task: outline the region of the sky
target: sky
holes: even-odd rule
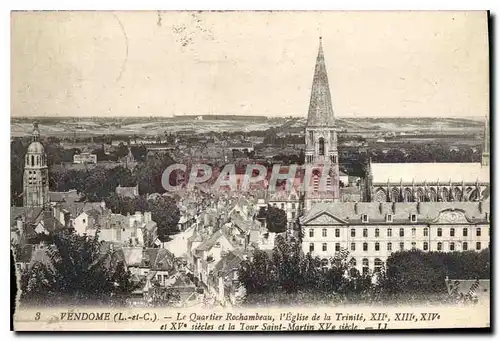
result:
[[[220,114],[306,117],[319,39],[321,35],[334,111],[336,117],[483,117],[489,113],[489,82],[487,12],[247,12],[170,12],[166,11],[120,12],[13,12],[11,16],[11,116],[167,116],[187,114]]]

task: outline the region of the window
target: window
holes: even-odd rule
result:
[[[336,243],[335,246],[335,251],[338,252],[340,251],[340,243]]]
[[[428,236],[429,229],[426,227],[423,229],[423,236],[426,237]]]
[[[366,243],[363,243],[363,251],[368,251],[368,243],[364,242]]]
[[[314,229],[310,229],[309,232],[309,236],[310,238],[314,237]]]
[[[281,208],[283,211],[285,207],[284,203],[281,203]]]
[[[442,244],[443,243],[439,242],[437,244],[437,249],[438,251],[442,251]]]
[[[481,236],[481,228],[476,228],[476,236]]]
[[[465,251],[469,250],[468,249],[468,243],[467,242],[463,242],[462,246],[462,250]]]
[[[440,237],[442,236],[442,228],[438,228],[437,231],[437,236]]]
[[[364,223],[368,222],[368,216],[366,214],[362,214],[361,219],[362,217],[362,222],[366,222]]]
[[[452,242],[450,244],[450,251],[454,251],[455,249],[455,244],[456,243]]]
[[[428,250],[428,242],[424,242],[423,245],[423,250],[426,251]]]
[[[392,230],[393,229],[389,228],[387,230],[387,235],[388,237],[392,237]]]
[[[335,229],[335,237],[338,238],[340,237],[340,229]]]
[[[374,268],[375,272],[380,272],[380,271],[382,267],[383,263],[379,258],[375,258],[374,263]]]
[[[455,235],[455,229],[454,228],[450,228],[450,237],[454,237]]]
[[[392,222],[393,220],[393,218],[392,214],[387,214],[386,217],[386,222]]]
[[[351,251],[355,251],[356,249],[356,245],[353,241],[353,243],[351,243]]]
[[[324,228],[322,230],[322,237],[327,237],[327,230],[328,229]]]
[[[466,237],[468,236],[468,229],[467,228],[463,228],[463,236]]]
[[[313,252],[314,250],[314,243],[310,243],[309,246],[309,252]]]
[[[295,219],[296,215],[296,212],[292,212],[292,219]]]
[[[404,249],[404,242],[400,242],[399,247],[400,245],[400,250],[403,251]]]
[[[322,243],[322,251],[327,251],[327,243]]]
[[[365,228],[363,230],[363,237],[368,237],[368,230],[369,229]]]
[[[363,267],[362,269],[363,275],[367,275],[369,271],[369,262],[367,258],[364,258],[362,261]]]
[[[378,227],[377,229],[376,227],[375,232],[375,237],[379,237],[380,232]]]
[[[412,249],[414,250],[416,247],[416,242],[412,242],[411,245]]]
[[[86,223],[86,219],[82,219],[82,222],[85,223]]]
[[[324,156],[325,154],[325,142],[323,137],[322,136],[319,140],[319,154],[320,156]]]
[[[411,229],[412,237],[415,237],[416,235],[416,228],[414,227]]]
[[[296,208],[296,204],[294,203],[291,204],[292,209],[295,209]]]
[[[481,248],[481,242],[476,242],[476,250],[480,250]]]
[[[404,237],[404,228],[400,228],[399,232],[399,236],[402,237]]]
[[[379,251],[380,250],[380,246],[379,242],[376,242],[375,245],[375,251]]]
[[[392,243],[390,242],[388,243],[387,244],[387,251],[392,251]]]
[[[356,258],[351,258],[350,263],[351,266],[354,267],[355,267],[357,263],[355,259]]]
[[[411,214],[410,217],[411,222],[415,222],[417,221],[417,217],[416,214]]]
[[[351,229],[351,237],[355,237],[356,233],[355,234],[355,229]]]

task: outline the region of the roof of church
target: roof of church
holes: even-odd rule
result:
[[[405,183],[423,183],[438,182],[445,185],[450,182],[457,183],[464,183],[486,182],[490,181],[489,167],[484,167],[479,163],[371,163],[370,166],[373,178],[372,183],[398,183],[401,181]]]
[[[27,153],[34,154],[42,154],[44,153],[44,149],[43,145],[39,142],[37,141],[33,141],[29,146],[27,150]]]
[[[314,74],[308,114],[307,126],[312,127],[333,127],[335,123],[334,114],[332,106],[331,97],[328,80],[322,45],[321,36]]]

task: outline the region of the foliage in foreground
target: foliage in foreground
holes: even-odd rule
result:
[[[245,305],[347,304],[353,303],[376,304],[406,304],[426,302],[444,304],[467,300],[467,297],[457,297],[448,294],[445,280],[447,276],[454,279],[467,279],[490,278],[490,261],[489,248],[478,253],[472,251],[468,252],[443,253],[439,252],[424,252],[417,250],[398,252],[392,254],[379,272],[362,275],[346,260],[350,258],[347,251],[340,252],[329,262],[333,265],[325,266],[319,258],[303,253],[299,242],[293,239],[287,240],[280,236],[276,239],[276,245],[271,255],[261,250],[256,250],[252,260],[243,262],[240,268],[239,278],[246,290]]]
[[[126,270],[123,262],[114,260],[111,251],[101,253],[98,237],[80,236],[72,231],[62,230],[53,235],[53,245],[48,245],[46,249],[37,251],[37,258],[33,260],[31,266],[21,273],[20,283],[21,287],[21,301],[35,305],[52,305],[73,303],[104,304],[122,304],[130,293],[137,289],[140,284],[132,281],[130,271]]]

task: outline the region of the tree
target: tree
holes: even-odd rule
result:
[[[114,155],[118,158],[122,158],[128,155],[128,147],[121,142],[117,147],[114,152]]]
[[[53,305],[58,303],[65,304],[71,303],[78,304],[84,303],[93,304],[106,302],[120,304],[127,295],[137,288],[139,284],[133,283],[131,279],[131,275],[122,262],[116,262],[112,252],[101,253],[97,233],[95,237],[79,236],[72,230],[61,230],[53,235],[53,244],[47,247],[45,261],[35,262],[33,266],[24,272],[21,277],[22,301],[29,303],[48,304]]]
[[[175,201],[171,197],[163,197],[163,196],[156,199],[148,201],[149,207],[149,211],[151,211],[151,215],[153,220],[157,223],[157,229],[158,237],[162,242],[166,242],[170,240],[169,236],[178,232],[177,224],[178,224],[180,217],[180,211]]]
[[[286,232],[287,226],[287,217],[285,211],[276,207],[268,206],[266,214],[266,222],[267,228],[270,232],[279,233]]]
[[[238,276],[239,280],[245,287],[247,294],[251,295],[256,294],[268,293],[275,290],[276,278],[276,270],[274,269],[274,265],[269,258],[266,252],[259,250],[255,250],[252,261],[244,261],[241,265]]]

